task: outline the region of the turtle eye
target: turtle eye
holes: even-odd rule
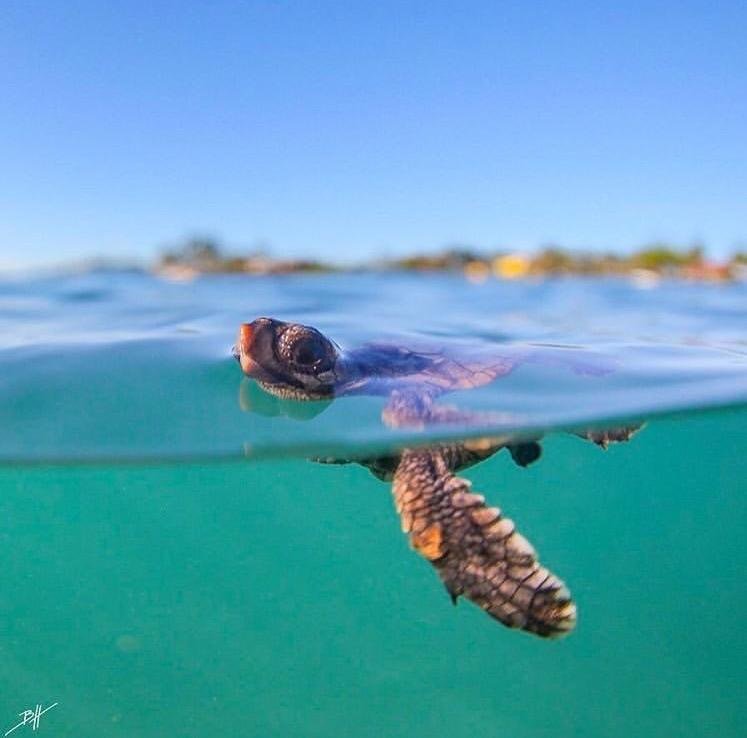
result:
[[[319,336],[308,336],[300,339],[293,346],[291,354],[293,362],[300,366],[309,367],[313,366],[322,360],[327,356],[326,346]]]

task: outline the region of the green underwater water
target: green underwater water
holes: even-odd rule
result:
[[[539,550],[543,562],[567,581],[579,606],[578,630],[565,640],[549,642],[503,628],[465,601],[454,608],[430,566],[409,550],[392,505],[389,487],[358,466],[324,466],[296,458],[154,465],[0,467],[0,623],[0,733],[14,726],[22,709],[59,703],[39,720],[39,736],[203,736],[219,734],[290,737],[577,736],[744,736],[747,732],[747,598],[744,573],[747,568],[747,410],[734,409],[654,420],[629,443],[603,451],[575,437],[548,436],[540,463],[520,470],[502,453],[465,473],[491,502],[501,506]]]

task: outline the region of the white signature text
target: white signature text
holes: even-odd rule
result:
[[[41,704],[36,704],[34,709],[27,709],[17,715],[21,718],[21,721],[14,726],[4,734],[4,738],[6,738],[18,728],[26,725],[30,725],[32,730],[36,731],[39,727],[41,716],[59,704],[56,702],[44,708],[43,708]]]

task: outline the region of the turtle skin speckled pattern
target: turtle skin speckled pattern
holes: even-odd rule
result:
[[[517,464],[524,467],[540,458],[539,439],[504,436],[430,445],[424,448],[406,448],[385,457],[355,460],[381,479],[391,480],[395,506],[413,549],[433,565],[454,602],[464,596],[501,623],[547,638],[560,637],[574,630],[577,610],[564,583],[539,563],[534,548],[516,529],[516,525],[497,508],[488,506],[482,496],[471,491],[471,483],[455,474],[506,447]],[[387,396],[381,419],[390,427],[421,428],[438,423],[468,425],[472,421],[484,422],[488,417],[437,403],[437,398],[450,390],[478,387],[510,372],[521,359],[504,357],[488,362],[461,362],[440,352],[415,351],[405,347],[373,344],[345,353],[313,327],[262,318],[241,326],[233,354],[246,374],[272,395],[296,400],[327,399],[356,393]],[[640,426],[632,425],[608,430],[582,430],[577,434],[605,448],[610,442],[627,441]],[[316,459],[328,463],[349,463],[348,459]]]

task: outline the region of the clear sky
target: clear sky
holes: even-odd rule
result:
[[[550,240],[574,247],[627,248],[652,239],[703,240],[716,256],[747,242],[747,2],[526,2],[290,1],[285,2],[2,0],[0,18],[0,263],[34,263],[94,255],[152,257],[161,246],[190,234],[214,234],[236,248],[265,240],[276,255],[316,255],[341,261],[434,248],[456,242],[485,247],[531,247]]]

